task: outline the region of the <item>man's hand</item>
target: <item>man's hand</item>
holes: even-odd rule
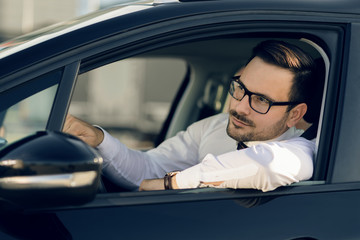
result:
[[[104,134],[100,129],[93,126],[81,120],[76,118],[71,115],[67,115],[67,117],[63,128],[63,132],[73,135],[79,138],[88,144],[93,147],[97,147],[103,140],[104,138]]]

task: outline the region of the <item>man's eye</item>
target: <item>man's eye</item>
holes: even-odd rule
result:
[[[269,104],[269,100],[261,96],[255,95],[253,95],[253,99],[254,97],[253,101],[256,101],[258,103],[265,104]]]

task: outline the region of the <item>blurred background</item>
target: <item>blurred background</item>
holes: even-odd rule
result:
[[[127,0],[48,0],[0,0],[0,40],[2,41],[13,38],[13,37],[25,34],[40,28],[77,17],[100,9],[109,7],[114,5],[133,1]]]
[[[138,149],[147,149],[154,146],[154,142],[167,116],[173,99],[182,80],[186,73],[186,63],[180,59],[152,59],[139,57],[124,60],[104,66],[81,75],[79,77],[70,107],[70,113],[92,124],[100,125],[118,138],[124,143],[130,147]],[[120,0],[0,0],[0,42],[2,42],[53,24],[79,17],[97,10],[136,1]],[[44,106],[46,102],[51,102],[54,95],[55,89],[40,94],[19,104],[7,112],[7,117],[13,126],[19,133],[14,133],[14,139],[18,139],[22,135],[28,134],[38,128],[40,121],[42,129],[46,123],[50,108]]]

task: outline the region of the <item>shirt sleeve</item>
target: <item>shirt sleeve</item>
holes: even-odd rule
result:
[[[270,191],[275,189],[275,188],[311,178],[313,171],[313,157],[315,150],[315,142],[307,140],[303,138],[299,137],[284,141],[262,143],[246,149],[231,152],[217,156],[209,154],[205,157],[201,163],[183,171],[176,175],[176,180],[179,187],[184,188],[207,187],[208,185],[203,183],[214,182],[224,182],[218,187],[225,188],[245,188],[258,189],[264,191]]]
[[[179,132],[177,135],[165,141],[158,147],[146,152],[129,149],[117,139],[111,136],[109,133],[102,129],[104,133],[104,140],[97,148],[104,160],[103,165],[103,174],[116,184],[131,189],[136,189],[144,179],[162,178],[168,172],[178,170],[183,170],[199,163],[198,152],[198,148],[201,138],[204,123],[198,122],[188,127],[186,131]]]

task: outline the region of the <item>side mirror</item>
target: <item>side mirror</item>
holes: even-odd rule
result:
[[[96,151],[78,138],[64,133],[58,132],[43,131],[27,137],[5,147],[0,152],[0,206],[9,203],[21,208],[39,208],[83,204],[92,200],[95,196],[99,185],[101,169],[102,159]]]

